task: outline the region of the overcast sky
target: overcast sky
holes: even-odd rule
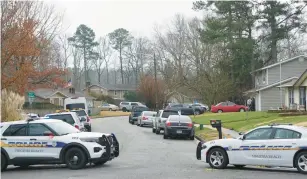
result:
[[[47,2],[54,4],[57,11],[64,12],[64,17],[63,28],[67,34],[72,35],[80,24],[84,24],[93,29],[97,37],[103,36],[118,28],[124,28],[130,31],[135,36],[146,36],[150,37],[153,33],[153,28],[155,24],[163,25],[169,22],[173,18],[176,13],[182,14],[189,18],[197,16],[201,18],[201,12],[195,12],[192,7],[193,0],[91,0],[93,1],[83,0],[76,1],[70,0],[65,0],[57,1],[53,0]]]

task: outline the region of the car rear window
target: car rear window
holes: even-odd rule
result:
[[[84,110],[79,110],[81,111],[73,111],[71,112],[75,112],[80,116],[86,116],[87,115]]]
[[[120,104],[122,105],[129,105],[129,103],[124,103],[126,102],[122,103]]]
[[[51,119],[58,119],[68,123],[72,125],[75,123],[75,122],[71,114],[64,114],[60,115],[49,115],[47,116]]]
[[[161,118],[162,117],[163,118],[167,118],[171,115],[178,115],[178,112],[176,111],[163,111]]]
[[[170,121],[178,121],[188,123],[193,121],[187,116],[171,116],[169,120]]]
[[[147,111],[150,109],[146,107],[136,107],[132,109],[134,110],[132,111],[139,112]]]
[[[83,103],[76,103],[72,104],[68,104],[66,105],[66,109],[72,110],[75,109],[81,109],[79,108],[84,109],[85,109],[85,104]]]
[[[144,112],[144,116],[155,116],[153,115],[157,113],[155,112]]]

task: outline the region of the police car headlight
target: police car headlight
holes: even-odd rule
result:
[[[95,143],[99,142],[99,139],[97,138],[80,138],[81,141],[86,142],[97,142]]]

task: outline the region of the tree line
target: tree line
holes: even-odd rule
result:
[[[59,16],[51,16],[59,20],[40,21],[41,17],[21,18],[23,22],[17,22],[17,18],[1,27],[7,37],[1,38],[2,48],[6,48],[13,53],[0,54],[11,63],[2,63],[2,89],[14,85],[13,81],[19,78],[21,87],[25,81],[31,86],[36,85],[58,85],[68,80],[69,76],[66,71],[70,58],[73,62],[72,74],[74,86],[86,87],[80,83],[82,77],[89,85],[93,80],[88,71],[94,70],[99,84],[136,84],[140,93],[149,98],[148,103],[155,104],[155,84],[153,80],[154,72],[154,56],[157,63],[157,68],[159,103],[164,103],[174,92],[178,92],[199,98],[209,105],[225,100],[230,100],[240,103],[244,100],[243,92],[253,88],[254,82],[250,72],[258,68],[307,52],[306,47],[306,16],[307,3],[298,1],[289,2],[273,1],[197,1],[190,5],[195,11],[199,11],[204,14],[203,18],[188,18],[179,14],[175,15],[173,21],[167,24],[155,26],[153,38],[141,37],[134,37],[127,29],[119,28],[102,37],[96,37],[94,30],[82,23],[72,36],[49,33],[61,22]],[[12,17],[11,14],[20,11],[24,11],[21,4],[26,2],[8,1],[5,5],[11,8],[5,8],[0,19],[9,22],[5,17]],[[21,38],[21,30],[25,38],[36,37],[32,40],[35,45],[25,45],[23,53],[16,50],[21,45],[8,39],[15,31],[19,33],[15,39]],[[43,27],[43,22],[50,22],[53,28],[43,28],[46,32],[32,35],[39,30],[27,30],[33,28],[34,24],[39,24]],[[28,19],[36,19],[32,25]],[[24,68],[19,68],[20,74],[16,71],[18,65]],[[20,71],[24,69],[29,75],[19,75],[26,73]],[[25,65],[32,66],[30,71]],[[39,12],[44,12],[39,8],[35,8]],[[38,71],[44,75],[37,75]],[[112,75],[114,81],[110,81]],[[19,39],[19,43],[24,42]],[[43,79],[33,79],[38,77]],[[27,78],[32,80],[22,80]]]

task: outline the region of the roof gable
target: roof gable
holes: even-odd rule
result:
[[[293,85],[294,86],[300,86],[307,78],[307,68],[302,74],[296,81]]]
[[[296,60],[300,58],[305,59],[303,60],[307,60],[307,56],[303,55],[299,55],[301,56],[298,56],[285,60],[275,63],[271,65],[266,66],[251,72],[251,73],[255,73],[255,72],[271,68],[282,64]]]

